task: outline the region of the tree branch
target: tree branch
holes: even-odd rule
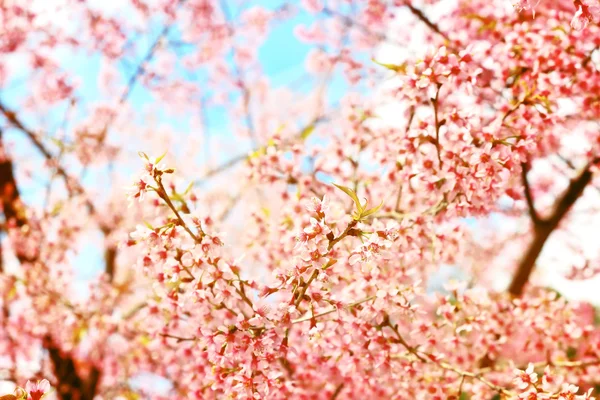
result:
[[[57,394],[60,400],[93,400],[97,389],[97,385],[100,377],[100,372],[97,368],[93,367],[89,374],[88,379],[84,380],[79,376],[73,358],[62,353],[58,347],[57,347],[49,336],[44,339],[44,346],[47,350],[52,363],[55,375],[59,383],[57,386]]]
[[[105,250],[105,272],[108,276],[111,283],[114,278],[115,270],[115,263],[117,252],[115,247],[111,245],[108,245]]]
[[[529,214],[534,225],[541,223],[540,217],[539,217],[535,208],[534,201],[530,185],[528,180],[527,175],[530,169],[530,162],[523,162],[521,165],[521,175],[524,188],[524,192],[528,208]]]
[[[105,249],[104,253],[105,267],[105,272],[109,278],[109,282],[113,281],[116,269],[116,265],[117,249],[115,245],[108,243],[108,237],[110,233],[110,230],[106,228],[103,228],[102,231],[105,237]]]
[[[415,7],[409,2],[407,1],[406,6],[415,17],[416,17],[434,32],[444,38],[445,40],[450,41],[450,39],[446,33],[445,33],[434,23],[419,9]]]
[[[42,154],[47,161],[56,161],[56,157],[47,149],[38,137],[32,130],[28,129],[13,111],[0,102],[0,113],[2,113],[8,122],[25,134],[33,144],[36,149]],[[59,164],[55,162],[53,166],[56,170],[57,174],[61,176],[65,182],[65,186],[70,196],[74,195],[74,189],[79,195],[84,193],[83,187],[76,181],[70,178],[66,170]],[[95,208],[92,202],[87,198],[85,198],[85,204],[91,214],[95,214]]]
[[[64,355],[48,336],[44,341],[44,346],[47,350],[59,384],[58,397],[62,400],[92,400],[95,396],[97,384],[100,376],[100,371],[93,367],[86,381],[82,380],[77,373],[75,364],[72,358]],[[27,224],[27,220],[23,205],[19,195],[18,186],[13,171],[12,161],[7,157],[0,162],[0,192],[3,211],[7,225],[13,221],[18,228]],[[10,121],[27,134],[28,132],[19,121],[0,104],[0,110]],[[17,251],[16,256],[20,263],[36,261],[28,259]],[[0,149],[3,149],[2,132],[0,128]],[[32,139],[34,143],[39,143],[34,135]],[[51,155],[42,151],[46,155]],[[5,309],[5,313],[9,310]]]
[[[18,228],[22,226],[26,223],[26,221],[23,208],[14,174],[12,161],[6,154],[4,159],[0,160],[0,195],[3,212],[5,218],[6,226],[14,222]],[[3,140],[3,132],[0,128],[0,151],[4,149]],[[2,272],[2,268],[0,264],[0,272]]]
[[[592,176],[591,167],[598,162],[597,158],[588,163],[578,177],[572,180],[566,191],[558,200],[555,204],[554,211],[549,217],[534,224],[534,236],[532,241],[521,261],[510,285],[508,291],[512,296],[520,296],[533,270],[537,259],[551,233],[556,229],[563,218],[581,195],[586,187],[592,181]]]

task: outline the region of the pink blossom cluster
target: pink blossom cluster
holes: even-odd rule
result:
[[[15,384],[31,380],[5,399],[61,399],[409,399],[424,400],[591,399],[597,396],[600,368],[600,328],[594,299],[558,294],[556,281],[586,285],[598,272],[597,219],[600,99],[598,3],[594,0],[521,1],[459,0],[454,1],[306,0],[269,7],[224,0],[126,0],[113,9],[102,2],[83,0],[0,0],[0,338],[0,377]],[[281,40],[279,24],[292,24],[295,38],[306,46],[305,73],[295,84],[279,85],[261,56],[270,40]],[[69,66],[65,59],[84,60],[84,68]],[[97,68],[87,69],[89,59],[97,60]],[[214,128],[214,115],[225,122]]]

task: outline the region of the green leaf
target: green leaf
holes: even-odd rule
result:
[[[144,221],[145,226],[152,230],[154,230],[154,229],[151,224],[146,221]]]
[[[58,215],[61,210],[62,210],[63,206],[63,202],[62,201],[58,201],[54,206],[51,211],[51,215],[54,216]]]
[[[87,330],[86,326],[81,326],[77,328],[76,328],[73,334],[73,340],[77,343],[82,342],[80,341],[84,338],[87,331]]]
[[[599,326],[600,324],[600,314],[597,308],[594,308],[594,318],[593,322],[594,326]]]
[[[315,128],[316,127],[314,123],[311,123],[311,124],[304,128],[302,131],[300,135],[301,139],[305,140],[306,139],[314,132]]]
[[[501,400],[501,398],[500,394],[496,394],[489,400]]]
[[[8,299],[11,300],[17,295],[17,289],[16,285],[13,284],[9,291],[7,295]]]
[[[336,187],[341,190],[345,193],[350,197],[351,197],[355,204],[359,215],[364,211],[364,209],[359,200],[355,192],[351,189],[340,185],[334,184],[332,184]]]
[[[566,352],[566,355],[568,359],[572,361],[575,358],[577,354],[577,349],[573,347],[569,347]]]
[[[49,139],[58,147],[62,150],[65,148],[64,142],[59,139],[53,137]]]
[[[147,335],[141,335],[139,339],[140,343],[144,346],[146,346],[151,343],[151,338]]]
[[[250,153],[248,157],[250,159],[258,158],[259,157],[266,154],[266,146],[265,148],[264,146],[259,148],[255,151]]]
[[[461,392],[460,397],[459,395],[459,400],[469,400],[470,396],[466,393],[465,392]]]
[[[365,211],[361,214],[361,218],[366,218],[366,217],[375,213],[379,211],[383,205],[383,201],[382,200],[381,204],[376,207],[372,208],[369,210]]]
[[[149,160],[149,158],[145,152],[140,152],[142,151],[138,152],[138,155],[143,158],[147,160]]]
[[[184,196],[188,194],[191,190],[193,186],[193,182],[190,182],[189,184],[183,193]]]
[[[175,192],[174,191],[170,197],[171,200],[173,200],[181,202],[185,202],[184,198],[179,194]]]
[[[392,64],[382,63],[374,59],[371,60],[376,64],[393,71],[397,73],[406,73],[406,69],[407,67],[406,63],[401,64],[397,65],[398,64]]]
[[[156,159],[155,164],[157,164],[166,156],[168,151],[165,152],[165,153]]]

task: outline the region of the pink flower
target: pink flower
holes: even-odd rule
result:
[[[328,211],[329,207],[329,201],[326,195],[320,200],[317,198],[312,198],[310,204],[306,208],[309,212],[317,214],[320,219],[324,218],[324,214]]]
[[[526,392],[519,395],[519,398],[527,400],[540,400],[551,399],[550,395],[544,393],[540,393],[532,389]]]
[[[573,400],[576,398],[575,396],[579,389],[579,387],[574,385],[565,383],[562,387],[561,391],[559,394],[558,400]]]
[[[595,22],[600,14],[600,7],[597,0],[575,0],[574,3],[577,8],[577,10],[571,22],[571,27],[575,30],[581,30],[585,28],[590,22]]]
[[[556,376],[551,373],[550,368],[551,367],[547,366],[544,371],[544,374],[542,378],[542,389],[547,392],[551,392],[555,390],[560,384],[562,381],[562,376]]]
[[[515,373],[517,376],[514,381],[517,387],[522,390],[525,389],[538,380],[537,375],[534,371],[534,364],[530,363],[525,371],[519,370],[515,370]]]
[[[271,20],[273,14],[271,11],[259,6],[255,6],[250,8],[244,12],[241,18],[249,27],[254,29],[257,34],[262,35],[266,33],[268,28],[268,25]]]
[[[323,5],[321,1],[319,0],[303,0],[301,1],[303,8],[307,11],[312,14],[316,14],[322,11],[323,9]]]
[[[50,390],[50,384],[48,380],[44,379],[35,383],[27,381],[25,389],[28,394],[28,400],[40,400],[44,395],[46,393]]]
[[[523,10],[532,10],[539,4],[540,0],[517,0],[514,5],[515,9],[519,12]]]

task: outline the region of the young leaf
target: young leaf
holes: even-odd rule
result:
[[[264,146],[259,148],[255,151],[250,153],[248,157],[250,159],[252,159],[257,158],[266,154],[266,149]]]
[[[361,218],[366,218],[366,217],[375,213],[379,211],[383,205],[383,201],[382,200],[381,204],[375,207],[365,211],[361,214]]]
[[[303,140],[307,139],[313,132],[315,129],[315,124],[313,123],[303,129],[300,135]]]
[[[162,161],[163,158],[167,155],[167,150],[166,152],[156,159],[155,164],[161,163],[159,162]]]
[[[359,216],[364,210],[364,209],[359,200],[355,192],[351,189],[340,185],[334,184],[332,184],[336,187],[341,190],[345,193],[350,197],[351,197],[355,204],[357,208]]]
[[[383,67],[398,73],[406,73],[406,69],[407,67],[406,63],[400,64],[399,65],[395,64],[382,63],[374,59],[372,59],[373,62]]]
[[[184,196],[188,194],[191,190],[193,186],[193,182],[190,182],[189,184],[183,193]]]

